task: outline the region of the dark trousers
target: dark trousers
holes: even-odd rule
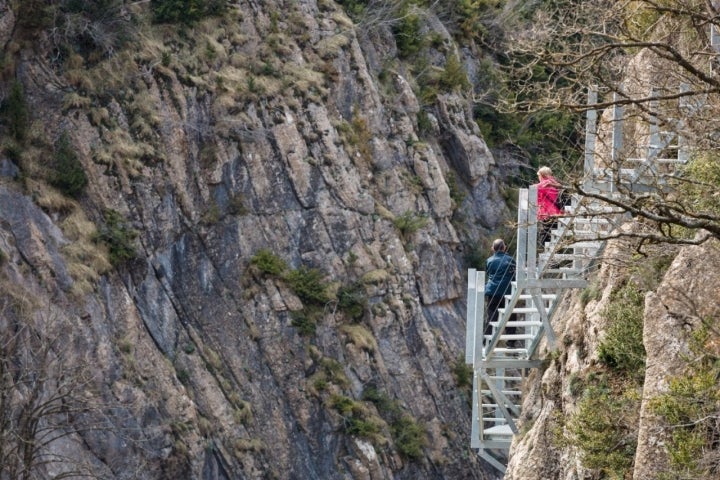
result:
[[[558,224],[558,221],[556,217],[550,217],[540,222],[540,230],[538,233],[538,247],[542,249],[545,245],[546,242],[550,241],[551,237],[551,230],[557,228]]]
[[[504,296],[485,296],[486,304],[486,320],[484,324],[484,334],[488,335],[492,332],[492,328],[491,323],[498,321],[499,314],[498,310],[502,305],[504,300]]]
[[[504,296],[485,296],[486,304],[486,320],[484,326],[484,335],[490,335],[492,332],[491,322],[497,322],[499,319],[499,314],[498,309],[504,304]],[[515,327],[505,327],[505,333],[510,334],[515,334]],[[515,321],[515,314],[511,314],[509,321]]]

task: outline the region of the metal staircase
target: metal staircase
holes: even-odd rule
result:
[[[586,287],[588,274],[597,267],[597,259],[604,247],[604,238],[627,219],[624,212],[609,206],[594,198],[575,196],[551,233],[550,240],[538,249],[537,186],[519,191],[518,223],[516,258],[516,278],[502,308],[497,322],[492,323],[492,334],[483,335],[485,271],[468,269],[466,362],[473,366],[471,448],[478,449],[478,455],[501,472],[505,472],[507,458],[513,436],[518,433],[517,421],[521,412],[523,385],[530,369],[540,367],[541,355],[556,350],[556,339],[551,323],[559,301],[566,290]],[[620,195],[619,189],[641,190],[657,184],[658,167],[667,170],[667,164],[684,163],[688,160],[688,148],[682,137],[661,133],[657,123],[650,119],[648,142],[633,151],[642,150],[641,157],[621,159],[623,122],[621,108],[615,107],[612,112],[612,127],[610,161],[598,166],[594,158],[597,136],[597,112],[591,109],[587,111],[584,175],[582,190],[586,192],[602,192],[604,196]],[[597,92],[591,89],[588,100],[591,105],[597,103]],[[667,152],[675,152],[671,158]]]

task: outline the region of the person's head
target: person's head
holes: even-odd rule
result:
[[[506,250],[506,246],[504,240],[499,238],[495,240],[494,241],[492,246],[493,252],[503,252]]]
[[[545,166],[541,167],[540,167],[537,173],[539,179],[543,179],[548,178],[552,176],[552,171],[549,167]]]

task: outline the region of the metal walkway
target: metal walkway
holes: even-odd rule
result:
[[[523,385],[531,368],[539,368],[541,362],[539,345],[545,340],[544,352],[553,352],[558,346],[551,322],[561,297],[566,290],[586,287],[588,274],[596,267],[596,260],[604,246],[603,238],[628,218],[624,213],[590,197],[575,197],[551,234],[550,241],[538,249],[537,186],[519,191],[518,225],[516,259],[516,278],[489,336],[483,335],[485,271],[468,269],[466,362],[473,367],[473,380],[471,448],[478,449],[479,456],[504,474],[512,438],[519,431],[516,422],[520,415]],[[617,194],[619,184],[632,190],[639,190],[658,185],[658,170],[667,171],[668,165],[687,162],[688,147],[683,139],[660,131],[659,122],[648,119],[647,145],[634,144],[635,158],[627,157],[620,159],[622,153],[623,111],[616,106],[612,111],[610,159],[601,165],[595,159],[597,136],[597,111],[587,111],[583,192],[602,192],[606,197]],[[590,105],[597,104],[597,92],[591,89],[588,100]]]

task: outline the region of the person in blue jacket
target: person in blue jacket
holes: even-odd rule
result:
[[[516,269],[516,264],[512,256],[506,252],[507,247],[503,239],[496,239],[492,244],[493,255],[486,260],[486,283],[484,292],[486,301],[486,310],[487,314],[484,326],[484,334],[487,335],[491,333],[491,322],[496,322],[498,319],[498,310],[504,301],[504,296],[510,294],[511,290],[511,283],[514,278]]]

